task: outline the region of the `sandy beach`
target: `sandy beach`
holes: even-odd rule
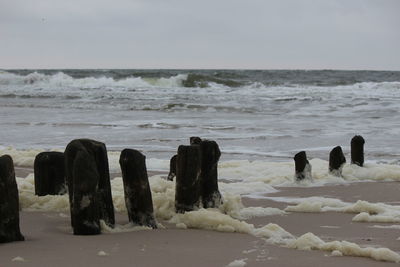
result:
[[[269,243],[266,239],[243,233],[228,233],[199,229],[180,229],[174,224],[161,220],[157,220],[163,226],[156,230],[143,230],[114,233],[105,233],[95,236],[73,236],[68,212],[58,212],[22,211],[20,214],[21,230],[27,241],[0,244],[0,266],[108,266],[112,265],[125,266],[230,266],[264,266],[268,265],[279,266],[393,266],[398,264],[392,262],[378,261],[370,258],[349,256],[335,256],[331,251],[309,250],[300,250]],[[351,221],[355,214],[339,212],[287,212],[283,215],[272,215],[247,219],[246,222],[261,227],[270,223],[275,223],[297,237],[310,232],[327,242],[335,240],[353,242],[363,247],[388,248],[394,251],[399,251],[398,228],[377,228],[390,226],[394,223],[358,222]],[[245,207],[271,207],[283,210],[290,205],[290,199],[312,197],[339,199],[350,203],[359,200],[392,204],[398,204],[398,194],[400,186],[397,182],[358,182],[342,185],[328,185],[317,187],[275,187],[279,191],[264,195],[265,199],[242,198]],[[128,221],[126,212],[117,212],[116,217],[116,225],[126,225]],[[29,168],[17,168],[17,176],[21,177],[31,171]]]

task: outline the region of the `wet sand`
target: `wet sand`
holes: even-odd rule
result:
[[[67,214],[35,212],[21,212],[21,230],[27,241],[0,244],[0,266],[152,266],[225,266],[235,260],[247,258],[245,266],[395,266],[399,264],[377,261],[367,258],[345,256],[339,257],[331,256],[330,252],[314,251],[302,251],[268,244],[263,239],[241,233],[223,233],[212,231],[192,229],[183,230],[165,222],[160,222],[167,228],[121,233],[107,233],[96,236],[75,236],[71,234],[70,219]],[[299,213],[293,212],[286,215],[269,216],[250,219],[246,221],[260,227],[269,223],[275,223],[297,236],[311,231],[325,241],[344,240],[367,246],[385,247],[400,252],[399,230],[395,229],[370,228],[379,223],[366,223],[352,222],[353,214],[333,212],[317,213]],[[373,202],[383,202],[395,205],[399,201],[400,183],[392,182],[361,182],[344,185],[330,185],[319,187],[300,187],[278,188],[279,192],[268,194],[267,197],[299,197],[318,196],[335,198],[351,202],[361,199]],[[282,209],[290,204],[267,199],[257,199],[243,198],[243,203],[247,206],[278,207]],[[126,224],[128,220],[126,214],[116,213],[116,224]],[[11,261],[17,256],[24,258],[25,262]],[[105,251],[105,256],[97,255],[101,251]],[[21,170],[16,169],[18,176]]]

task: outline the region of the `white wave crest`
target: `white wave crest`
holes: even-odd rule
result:
[[[74,78],[62,72],[60,72],[50,75],[34,72],[24,76],[6,72],[0,72],[0,85],[22,85],[26,87],[40,87],[41,89],[67,88],[91,89],[102,88],[120,88],[133,89],[143,87],[182,87],[182,81],[186,79],[188,75],[180,74],[166,78],[153,78],[131,77],[118,80],[108,77],[103,76],[101,77],[96,77]]]

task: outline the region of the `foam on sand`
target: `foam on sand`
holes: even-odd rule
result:
[[[237,217],[240,219],[249,219],[257,217],[261,217],[277,215],[284,215],[287,213],[286,212],[277,208],[265,207],[267,208],[261,207],[245,207],[240,210],[240,215]]]
[[[233,232],[246,233],[250,234],[253,230],[254,226],[243,221],[238,220],[231,217],[229,215],[223,214],[219,211],[215,209],[202,209],[190,212],[186,212],[182,214],[175,214],[169,221],[170,223],[179,224],[184,224],[188,228],[195,228],[200,229],[213,230],[221,232]]]
[[[382,203],[371,203],[367,201],[359,200],[354,203],[347,203],[337,199],[318,197],[310,197],[312,198],[296,199],[293,201],[298,203],[294,206],[289,206],[285,208],[285,211],[290,212],[334,212],[357,213],[352,220],[356,222],[364,222],[387,223],[396,223],[400,222],[400,206],[390,205]]]
[[[242,267],[246,265],[247,264],[246,262],[247,258],[243,259],[235,260],[228,264],[227,267]]]
[[[350,256],[368,257],[379,261],[383,261],[400,262],[400,255],[386,248],[361,247],[357,244],[345,241],[336,241],[326,242],[318,237],[311,233],[307,233],[292,241],[288,243],[288,247],[303,250],[316,250],[329,251],[336,255],[341,255],[339,254]]]
[[[34,180],[34,174],[30,174],[25,178],[16,178],[17,183],[19,192],[19,199],[20,207],[25,211],[41,211],[64,212],[69,212],[69,199],[67,194],[61,195],[53,195],[39,196],[35,195]]]
[[[26,260],[22,257],[18,256],[14,258],[10,261],[17,262],[26,262]]]
[[[97,254],[97,255],[102,257],[107,256],[109,256],[109,254],[104,251],[99,251]]]
[[[348,206],[350,204],[337,199],[332,198],[316,197],[310,197],[306,198],[287,198],[286,201],[287,202],[296,204],[297,205],[285,207],[285,211],[292,212],[318,212],[337,211],[341,211],[341,209]],[[278,200],[283,202],[281,198]],[[271,198],[274,199],[276,198]]]
[[[385,261],[400,262],[400,255],[390,249],[384,248],[362,247],[357,244],[345,241],[334,241],[326,242],[321,239],[312,233],[307,233],[297,238],[276,224],[269,224],[260,228],[255,228],[254,225],[234,219],[226,214],[222,214],[216,210],[207,210],[201,209],[201,210],[189,212],[182,214],[176,214],[169,222],[182,226],[179,228],[194,228],[212,230],[226,232],[237,232],[249,234],[262,238],[265,238],[268,243],[301,250],[314,250],[329,251],[336,255],[340,254],[350,256],[368,257],[376,260]]]

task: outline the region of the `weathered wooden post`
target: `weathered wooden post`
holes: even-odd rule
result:
[[[202,203],[204,208],[215,208],[219,207],[222,203],[222,198],[220,193],[218,189],[218,170],[217,172],[218,163],[221,153],[218,144],[214,141],[207,140],[203,140],[200,145],[202,153],[201,183],[201,193]]]
[[[364,147],[365,141],[363,137],[359,135],[355,135],[351,140],[351,163],[359,166],[362,167],[364,163]]]
[[[175,156],[171,157],[170,162],[170,169],[169,173],[167,177],[167,180],[172,181],[173,181],[173,179],[176,175],[176,169],[177,159],[177,155],[173,155]]]
[[[343,166],[346,162],[346,159],[340,146],[335,146],[337,147],[333,148],[329,155],[329,172],[336,176],[342,177],[342,170]]]
[[[176,183],[175,202],[175,206],[176,212],[181,213],[194,210],[198,208],[200,203],[200,186],[201,164],[201,149],[199,145],[192,145],[188,146],[182,145],[178,147],[177,162]]]
[[[35,194],[39,196],[64,194],[67,190],[66,189],[64,169],[64,153],[60,152],[41,152],[35,157],[34,166],[34,174],[35,190]]]
[[[296,180],[311,179],[312,179],[311,170],[311,165],[307,159],[306,153],[305,151],[301,151],[294,156],[295,166],[295,176]]]
[[[8,155],[0,156],[0,243],[3,243],[15,241],[23,241],[24,238],[20,231],[19,218],[19,198],[17,185],[16,181],[15,176],[14,166],[12,158]]]
[[[67,146],[65,152],[65,166],[69,195],[71,214],[71,224],[76,235],[91,235],[100,233],[100,226],[99,221],[102,220],[111,227],[115,224],[114,210],[111,193],[111,188],[107,153],[105,144],[100,142],[88,139],[77,139],[70,142]]]
[[[136,150],[130,149],[124,149],[121,153],[119,162],[121,167],[124,186],[125,201],[128,213],[129,221],[135,224],[154,228],[158,228],[154,217],[152,197],[149,183],[145,160],[146,158],[143,154]]]

